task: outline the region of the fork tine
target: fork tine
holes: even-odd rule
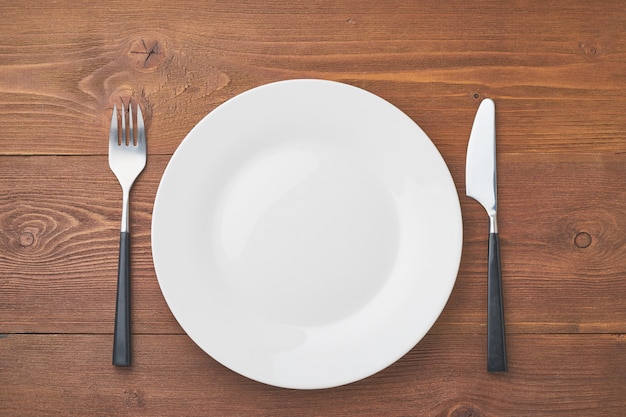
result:
[[[145,133],[144,122],[142,113],[141,108],[139,104],[137,104],[137,144],[140,148],[145,149],[146,145],[146,138]]]
[[[116,105],[114,105],[111,121],[110,129],[109,142],[109,146],[118,146],[119,144],[118,128],[117,109]]]
[[[126,125],[126,115],[124,103],[122,103],[122,115],[121,120],[122,128],[121,145],[127,145]]]
[[[133,123],[133,118],[132,105],[129,101],[128,109],[129,113],[128,118],[129,124],[128,122],[129,128],[129,137],[128,142],[129,146],[134,146],[135,144],[134,134]]]

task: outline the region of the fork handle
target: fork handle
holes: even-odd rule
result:
[[[499,237],[497,232],[491,232],[489,237],[488,264],[488,372],[507,372],[507,362],[505,340],[502,288],[499,242]]]
[[[120,234],[118,277],[114,336],[113,359],[113,365],[118,366],[130,366],[130,360],[131,356],[130,351],[130,233],[123,230]]]

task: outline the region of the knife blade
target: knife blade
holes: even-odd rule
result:
[[[502,293],[499,240],[497,220],[497,183],[496,150],[495,105],[493,100],[487,98],[482,100],[477,111],[470,135],[466,157],[466,195],[478,201],[485,209],[489,217],[490,227],[488,253],[488,322],[487,326],[488,340],[488,347],[487,364],[488,372],[507,372],[507,364]]]

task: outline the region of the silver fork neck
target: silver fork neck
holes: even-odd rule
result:
[[[129,215],[129,190],[123,187],[122,209],[121,228],[121,232],[130,232]]]

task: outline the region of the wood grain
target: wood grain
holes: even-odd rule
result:
[[[626,176],[626,155],[603,155],[505,154],[500,157],[500,228],[508,332],[626,332],[626,305],[623,301],[626,270],[626,192],[615,186]],[[111,322],[105,318],[113,317],[120,207],[120,189],[103,156],[6,156],[1,159],[0,176],[6,180],[0,188],[0,194],[9,196],[0,205],[1,250],[0,255],[0,288],[10,301],[0,304],[4,332],[111,333]],[[181,332],[170,315],[160,293],[153,266],[150,248],[151,210],[159,180],[168,160],[167,156],[151,156],[133,191],[133,294],[134,328],[137,333],[162,333]],[[458,281],[447,308],[434,331],[476,332],[484,330],[486,298],[487,217],[483,210],[476,202],[463,196],[463,162],[451,157],[449,163],[461,196],[465,227],[464,249]],[[587,188],[581,188],[579,179],[566,172],[585,172]],[[595,202],[603,200],[606,194],[615,197],[600,207]],[[582,233],[589,237],[583,248],[577,241]]]
[[[64,0],[53,2],[0,3],[0,387],[0,415],[23,416],[163,415],[168,416],[477,416],[602,416],[623,414],[626,382],[626,191],[626,14],[616,1],[445,1],[246,1],[146,0],[141,2]],[[158,184],[170,157],[189,131],[210,111],[241,92],[266,83],[291,78],[321,78],[345,82],[378,94],[408,114],[430,137],[447,162],[459,192],[464,224],[464,247],[458,279],[444,312],[424,340],[402,359],[377,375],[344,387],[318,391],[281,390],[250,381],[222,367],[195,346],[173,318],[160,291],[152,262],[150,242],[151,214]],[[475,111],[483,97],[493,97],[497,106],[499,218],[510,373],[491,376],[485,372],[487,216],[477,202],[465,197],[465,150]],[[147,128],[149,159],[132,192],[132,316],[135,366],[118,370],[110,366],[121,192],[107,162],[107,132],[113,104],[130,97],[143,105]]]
[[[109,366],[111,337],[98,335],[11,335],[1,339],[0,398],[5,415],[62,416],[91,415],[107,416],[120,415],[146,416],[163,415],[205,416],[210,415],[265,416],[277,415],[320,416],[385,415],[390,416],[551,416],[562,413],[573,416],[604,415],[619,415],[623,409],[626,342],[623,337],[590,335],[515,335],[509,338],[510,373],[495,375],[484,372],[485,339],[478,335],[430,335],[401,360],[378,374],[354,384],[327,390],[299,391],[269,387],[233,373],[208,357],[183,335],[137,336],[134,351],[136,362],[130,370]]]
[[[169,4],[157,2],[131,6],[115,0],[106,4],[74,2],[40,2],[27,14],[21,5],[4,5],[1,19],[4,35],[0,50],[0,114],[2,154],[106,154],[105,136],[113,101],[130,94],[144,104],[152,134],[150,153],[170,154],[185,135],[204,115],[228,98],[257,85],[286,78],[324,78],[347,82],[370,90],[400,107],[425,129],[445,153],[462,152],[478,99],[488,95],[498,101],[499,142],[502,152],[625,152],[623,108],[626,104],[622,74],[626,72],[622,17],[610,1],[583,2],[571,1],[556,8],[537,1],[524,1],[504,6],[496,2],[478,2],[479,6],[462,1],[448,2],[445,7],[421,2],[393,6],[374,2],[307,2],[306,6],[260,2],[200,3],[187,0]],[[72,25],[65,24],[71,9]]]

